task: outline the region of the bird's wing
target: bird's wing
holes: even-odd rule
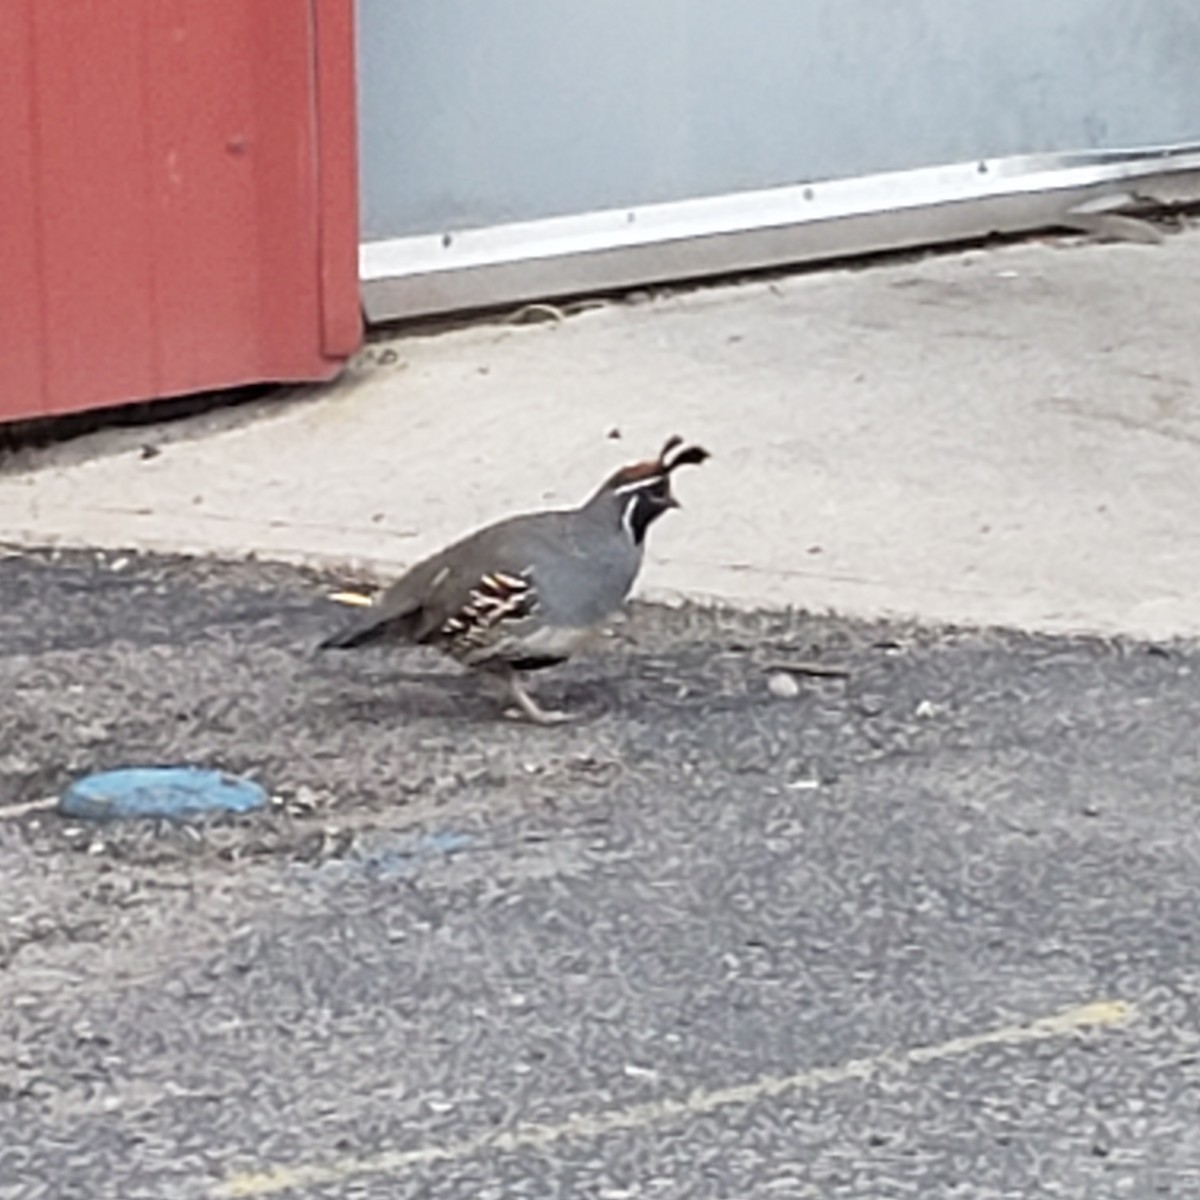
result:
[[[556,538],[563,514],[549,512],[516,516],[479,531],[431,561],[431,568],[423,581],[424,595],[412,635],[419,642],[433,640],[444,628],[458,620],[466,624],[526,616],[536,604],[536,564],[545,545]]]
[[[346,629],[322,643],[324,647],[349,648],[394,635],[418,642],[431,641],[456,618],[470,624],[481,617],[488,620],[525,615],[536,602],[534,565],[545,548],[562,540],[567,514],[555,511],[515,516],[479,530],[408,570]]]

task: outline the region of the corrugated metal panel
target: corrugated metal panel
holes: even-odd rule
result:
[[[834,257],[1086,221],[1071,210],[1080,204],[1116,203],[1128,183],[1130,201],[1172,190],[1182,199],[1196,194],[1200,128],[1196,69],[1200,56],[1200,4],[1193,0],[1013,0],[995,4],[949,0],[610,0],[593,5],[534,0],[485,5],[473,0],[359,0],[363,152],[363,293],[369,317],[384,320]]]
[[[5,287],[0,305],[0,417],[41,415],[257,381],[326,378],[357,342],[356,220],[345,191],[354,187],[352,8],[345,0],[0,0],[0,43],[15,71],[0,74],[0,158],[17,169],[0,173]],[[321,157],[321,133],[340,140]],[[326,168],[346,178],[324,180]]]
[[[0,327],[0,418],[43,411],[41,380],[44,372],[43,309],[38,271],[38,231],[34,156],[32,64],[28,49],[31,40],[32,0],[0,0],[0,68],[0,207]]]
[[[1190,142],[1200,138],[1200,4],[1193,0],[649,0],[565,3],[560,0],[359,0],[364,236],[373,241],[892,172],[982,158]]]
[[[318,166],[317,210],[320,226],[323,350],[329,357],[340,358],[351,356],[361,343],[362,327],[358,281],[359,173],[357,130],[355,11],[352,0],[316,0],[316,99]]]

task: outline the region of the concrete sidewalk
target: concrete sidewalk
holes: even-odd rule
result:
[[[0,471],[0,541],[148,548],[355,564],[390,572],[475,524],[514,510],[580,501],[616,464],[653,453],[673,431],[709,446],[715,458],[678,482],[685,509],[656,527],[641,594],[966,622],[1163,636],[1200,634],[1200,230],[1192,228],[1157,246],[1031,243],[603,305],[561,322],[520,326],[496,323],[373,344],[354,371],[337,386],[165,426],[100,433],[47,451],[27,452]]]

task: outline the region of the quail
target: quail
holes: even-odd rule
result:
[[[524,685],[524,673],[562,663],[595,635],[627,599],[642,563],[645,536],[651,524],[666,511],[679,506],[671,491],[671,475],[679,466],[701,464],[709,452],[672,436],[656,459],[629,465],[615,472],[580,508],[516,515],[482,528],[411,568],[360,615],[359,621],[321,643],[323,648],[345,649],[391,639],[435,646],[462,664],[503,678],[521,712],[533,722],[548,724],[570,719],[568,714],[541,708]]]

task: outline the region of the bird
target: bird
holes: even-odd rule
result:
[[[578,508],[521,513],[487,525],[416,564],[360,613],[356,621],[319,644],[321,649],[349,649],[383,641],[401,641],[436,647],[464,666],[503,679],[521,715],[543,726],[571,720],[573,714],[540,707],[525,685],[526,673],[563,663],[590,641],[623,606],[640,571],[648,529],[663,513],[680,506],[671,489],[671,475],[681,466],[701,464],[710,452],[675,435],[669,438],[656,458],[620,467]]]

